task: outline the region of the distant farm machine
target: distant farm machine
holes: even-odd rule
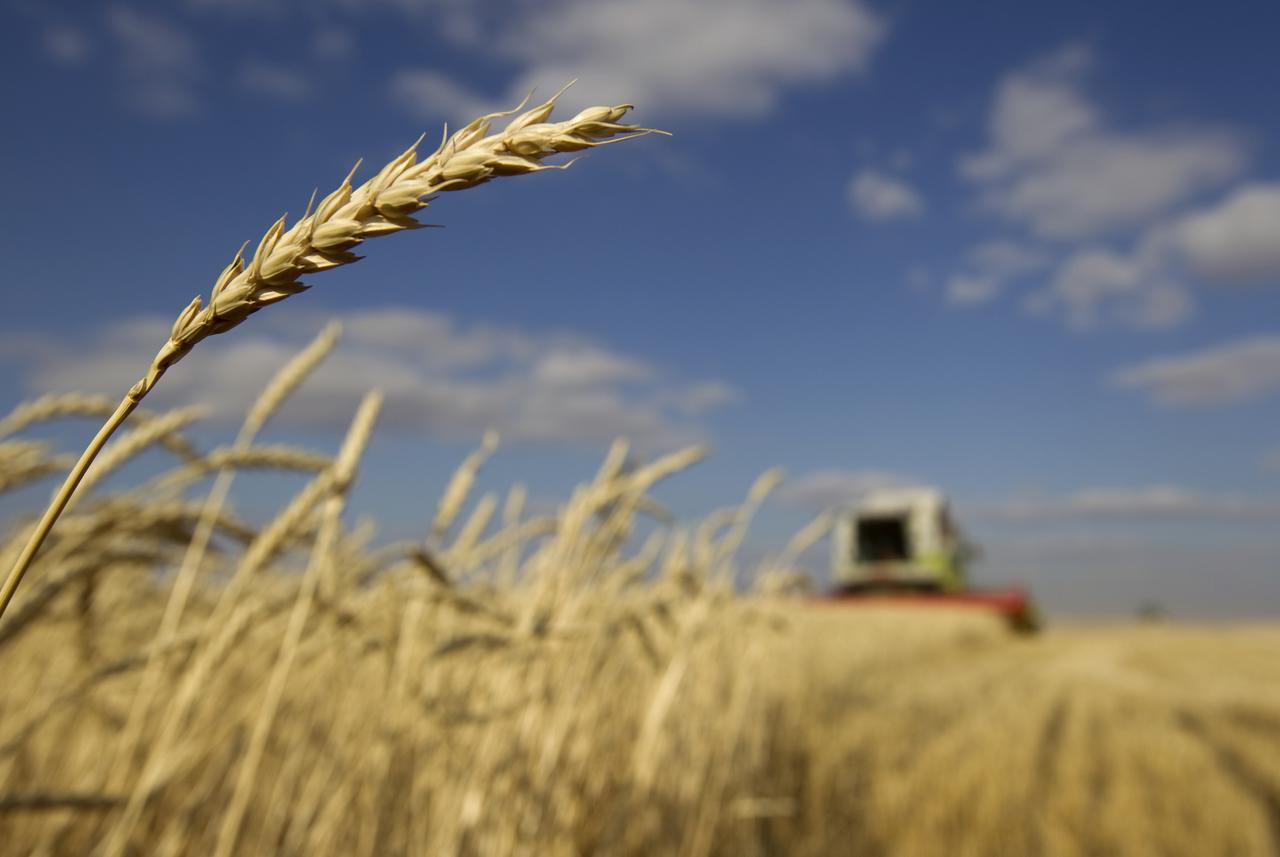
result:
[[[967,565],[979,554],[976,547],[966,540],[956,526],[943,493],[930,487],[873,491],[857,507],[840,515],[831,538],[833,587],[827,602],[848,606],[888,603],[906,607],[971,609],[991,612],[1003,617],[1014,630],[1031,631],[1039,625],[1036,611],[1024,588],[976,589],[969,586]]]

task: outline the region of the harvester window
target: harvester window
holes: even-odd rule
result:
[[[857,523],[857,558],[859,562],[904,561],[910,559],[905,518],[896,516],[862,518]]]

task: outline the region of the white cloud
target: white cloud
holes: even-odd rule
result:
[[[463,326],[447,316],[409,308],[391,307],[344,313],[344,344],[281,413],[280,421],[291,426],[341,428],[363,393],[376,384],[386,395],[383,427],[453,439],[470,439],[492,427],[514,441],[600,445],[622,435],[650,447],[665,447],[701,438],[704,430],[698,419],[733,398],[733,390],[718,381],[686,382],[635,356],[621,354],[571,333],[540,333],[479,325]],[[172,369],[147,402],[160,407],[206,401],[225,422],[239,420],[274,369],[291,356],[322,323],[318,313],[302,311],[278,315],[266,314],[233,335],[213,338]],[[168,332],[170,321],[146,319],[111,324],[97,341],[73,344],[39,337],[0,354],[17,367],[31,393],[78,390],[116,394],[137,379]]]
[[[1140,227],[1200,192],[1223,184],[1240,173],[1246,162],[1245,146],[1238,136],[1225,130],[1188,125],[1122,131],[1110,126],[1082,91],[1083,76],[1093,65],[1091,53],[1078,45],[1070,47],[1006,77],[999,85],[989,122],[990,143],[985,151],[961,160],[961,174],[979,186],[982,206],[1040,236],[1057,239],[1077,239]]]
[[[1176,325],[1190,317],[1193,305],[1189,290],[1165,272],[1159,249],[1153,244],[1141,247],[1130,255],[1123,255],[1104,248],[1084,247],[1065,257],[1055,271],[1047,288],[1030,296],[1028,306],[1035,313],[1061,312],[1069,326],[1079,329],[1088,329],[1103,323],[1117,323],[1141,329],[1165,329]]]
[[[199,102],[194,86],[203,74],[203,66],[195,43],[185,31],[164,19],[123,6],[111,6],[107,11],[108,30],[118,49],[126,99],[135,109],[158,118],[168,118],[190,114],[198,110]]]
[[[499,108],[491,98],[464,86],[438,72],[425,69],[405,69],[396,73],[391,82],[390,93],[392,100],[409,114],[420,119],[444,119],[454,123],[466,122],[475,117]]]
[[[992,277],[974,276],[961,274],[950,277],[947,282],[945,296],[948,303],[961,306],[975,305],[987,302],[998,296],[1000,289],[1000,283]]]
[[[795,507],[816,511],[855,504],[870,492],[886,489],[916,486],[920,483],[908,477],[887,472],[870,470],[853,471],[836,469],[828,469],[815,471],[784,483],[778,495],[781,502]]]
[[[1034,246],[1005,239],[996,239],[983,242],[971,248],[966,255],[965,270],[947,279],[945,298],[948,303],[958,306],[971,306],[988,302],[998,297],[1009,281],[1045,267],[1048,263],[1047,253]]]
[[[1186,217],[1177,228],[1180,245],[1192,269],[1204,277],[1221,282],[1280,282],[1280,184],[1250,184],[1238,189],[1219,205]]]
[[[300,71],[279,64],[250,59],[240,65],[238,73],[238,82],[241,88],[249,92],[272,99],[287,101],[303,101],[312,97],[314,91],[310,80]]]
[[[46,30],[43,35],[43,45],[46,55],[56,63],[66,66],[77,66],[87,61],[92,52],[92,46],[86,35],[78,28],[67,26],[54,26]]]
[[[966,509],[972,517],[1016,521],[1062,521],[1082,519],[1118,519],[1123,520],[1173,518],[1249,519],[1280,516],[1280,499],[1205,494],[1174,485],[1152,485],[1141,487],[1102,487],[1088,488],[1060,497],[1028,496],[995,503],[966,505]]]
[[[718,381],[705,381],[670,391],[662,398],[662,403],[678,412],[691,416],[702,416],[716,409],[739,400],[739,393],[728,384]]]
[[[919,194],[903,181],[873,170],[865,169],[853,176],[848,189],[849,199],[855,210],[863,219],[877,222],[916,217],[924,211],[924,203]]]
[[[319,31],[313,36],[310,47],[312,55],[321,61],[332,61],[348,59],[355,54],[355,42],[347,31],[336,28],[327,28]]]
[[[1138,329],[1167,329],[1185,322],[1195,310],[1191,285],[1196,274],[1219,280],[1252,280],[1280,274],[1280,192],[1267,185],[1247,186],[1216,207],[1188,216],[1188,207],[1202,194],[1235,178],[1247,164],[1247,148],[1238,133],[1186,122],[1174,126],[1118,128],[1084,92],[1085,76],[1095,67],[1091,50],[1071,45],[1007,76],[998,85],[989,121],[989,143],[984,151],[960,160],[959,173],[976,187],[980,209],[999,215],[1014,231],[972,248],[949,281],[947,300],[954,304],[978,303],[997,297],[1009,281],[1049,271],[1021,301],[1029,314],[1058,318],[1075,330],[1114,325]]]
[[[630,99],[642,107],[646,116],[753,116],[768,113],[788,87],[820,83],[864,69],[887,32],[883,18],[859,0],[647,0],[556,0],[546,3],[521,5],[493,4],[454,8],[445,28],[469,50],[518,69],[507,92],[480,99],[489,105],[520,97],[532,87],[543,93],[575,78],[581,82],[566,97],[566,108]],[[475,96],[470,87],[442,79],[428,79],[430,93]],[[392,87],[403,102],[408,85],[398,76]]]
[[[1005,239],[996,239],[983,242],[970,249],[967,262],[977,270],[986,275],[1004,280],[1041,269],[1048,264],[1047,254],[1037,247]]]
[[[1201,406],[1222,405],[1259,398],[1280,390],[1280,337],[1263,335],[1184,355],[1157,358],[1114,372],[1109,379],[1114,387],[1141,391],[1158,403],[1170,406]]]

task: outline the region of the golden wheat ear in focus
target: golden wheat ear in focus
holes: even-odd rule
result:
[[[443,140],[434,152],[419,161],[417,142],[356,188],[351,184],[355,169],[336,188],[288,228],[283,216],[264,233],[250,259],[244,258],[245,243],[215,281],[207,304],[198,296],[178,315],[170,334],[141,379],[128,392],[83,453],[33,531],[0,590],[0,612],[2,616],[32,560],[104,444],[174,363],[186,356],[203,339],[232,329],[260,309],[307,289],[300,278],[359,260],[353,250],[367,239],[424,226],[412,216],[427,206],[436,193],[468,189],[500,176],[510,176],[566,167],[542,163],[549,157],[658,132],[620,121],[633,105],[591,107],[562,122],[547,122],[562,92],[522,114],[523,103],[513,110],[482,115]],[[494,120],[517,114],[500,132],[490,135]]]

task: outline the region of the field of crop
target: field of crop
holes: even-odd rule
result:
[[[367,532],[345,528],[342,505],[378,406],[371,396],[338,457],[246,444],[200,452],[183,433],[193,414],[142,414],[137,427],[104,452],[0,624],[0,854],[578,855],[1268,855],[1280,849],[1280,627],[1197,629],[1162,625],[1060,629],[1019,637],[985,615],[818,606],[788,593],[790,558],[821,531],[817,526],[763,567],[756,593],[730,588],[745,527],[775,479],[763,477],[743,505],[714,513],[700,526],[658,528],[652,539],[636,539],[637,516],[656,513],[648,488],[696,460],[697,449],[636,465],[621,445],[553,517],[526,516],[520,489],[505,498],[469,496],[493,439],[465,462],[443,494],[431,534],[421,543],[370,547]],[[0,422],[0,484],[12,489],[61,465],[45,446],[15,437],[48,419],[98,414],[111,405],[84,396],[44,399]],[[299,471],[301,490],[274,521],[239,521],[225,502],[233,473],[245,467]],[[92,491],[108,472],[155,445],[176,455],[176,468],[131,490]],[[332,343],[322,337],[300,364],[281,370],[296,386]],[[0,550],[7,568],[30,524],[17,521]]]
[[[11,520],[0,542],[0,853],[7,855],[546,855],[919,855],[1187,855],[1280,854],[1280,626],[1205,630],[1161,625],[1051,630],[1039,636],[1015,636],[992,615],[825,606],[804,597],[796,560],[826,532],[821,517],[757,566],[743,569],[740,550],[754,514],[779,479],[767,472],[740,503],[681,526],[652,497],[651,488],[699,460],[698,447],[643,462],[617,442],[596,474],[550,515],[529,514],[525,489],[473,498],[477,474],[499,442],[489,435],[444,487],[422,539],[386,545],[348,519],[346,503],[382,404],[376,390],[365,397],[340,448],[331,455],[258,442],[259,431],[334,347],[340,331],[332,326],[293,361],[278,367],[229,445],[204,450],[187,433],[199,411],[148,412],[142,400],[196,344],[303,290],[300,278],[354,262],[361,242],[421,225],[411,218],[436,194],[551,167],[543,159],[653,132],[620,122],[630,106],[595,107],[551,124],[554,97],[490,133],[496,113],[463,126],[422,159],[413,146],[357,187],[348,178],[293,223],[278,219],[249,258],[238,252],[211,289],[184,309],[144,375],[120,400],[54,394],[20,407],[0,421],[0,494],[70,471],[43,517]],[[271,518],[252,522],[236,515],[233,480],[246,468],[297,481],[297,493]],[[107,420],[78,462],[35,439],[51,420]],[[136,458],[170,459],[170,470],[137,477]]]

